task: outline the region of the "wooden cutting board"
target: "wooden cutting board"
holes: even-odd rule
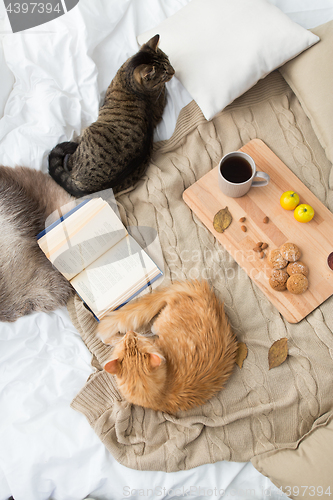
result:
[[[260,139],[254,139],[240,149],[253,157],[258,171],[264,171],[270,175],[270,183],[266,186],[252,189],[242,198],[230,198],[223,194],[218,187],[218,166],[212,170],[183,192],[183,199],[196,215],[246,272],[289,323],[297,323],[333,294],[333,271],[327,266],[327,257],[333,250],[333,215],[318,199]],[[286,242],[296,243],[302,253],[301,260],[309,266],[309,289],[299,296],[288,291],[278,292],[273,290],[269,284],[269,278],[272,270],[266,255],[262,260],[253,249],[260,240],[269,244],[268,250],[277,248]],[[307,203],[315,209],[315,216],[309,223],[299,223],[294,217],[293,211],[287,211],[282,208],[279,201],[281,194],[288,190],[294,190],[300,195],[300,203]],[[222,233],[216,232],[213,227],[213,217],[218,211],[227,206],[232,215],[233,220],[230,226]],[[247,218],[244,224],[248,231],[243,232],[239,220],[242,216]],[[262,219],[269,217],[269,221],[266,225]]]

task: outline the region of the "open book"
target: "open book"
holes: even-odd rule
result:
[[[92,198],[84,201],[48,227],[37,236],[38,244],[47,257],[52,263],[70,282],[81,298],[97,318],[101,319],[107,311],[113,310],[118,308],[126,303],[161,276],[162,272],[148,255],[128,232],[117,215],[106,201],[100,198]]]

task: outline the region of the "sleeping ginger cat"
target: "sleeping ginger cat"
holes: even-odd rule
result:
[[[97,334],[104,343],[114,345],[111,359],[103,366],[106,371],[116,376],[119,390],[125,399],[134,404],[172,414],[180,410],[186,410],[203,404],[221,390],[230,376],[234,367],[237,349],[237,342],[224,311],[223,305],[217,298],[206,282],[184,280],[142,297],[103,318],[97,328]],[[148,325],[154,319],[152,331],[153,335],[147,336],[134,331]]]

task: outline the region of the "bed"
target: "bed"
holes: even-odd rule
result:
[[[289,493],[302,497],[303,489],[298,495],[284,486],[281,490],[271,481],[276,467],[273,451],[267,448],[270,470],[254,460],[255,468],[248,455],[244,461],[236,455],[224,460],[208,460],[196,466],[163,469],[126,464],[115,457],[102,442],[98,433],[80,410],[80,396],[87,380],[94,372],[91,362],[91,355],[73,322],[73,313],[64,308],[48,314],[38,313],[22,318],[14,323],[0,323],[0,500],[5,500],[12,495],[15,500],[81,500],[89,496],[102,500],[133,498],[161,498],[170,499],[185,497],[198,499],[232,497],[240,499],[280,498]],[[0,3],[0,59],[1,77],[0,100],[0,163],[7,166],[24,165],[47,172],[47,154],[55,144],[76,136],[95,119],[106,88],[122,63],[138,49],[137,36],[153,28],[188,4],[190,0],[81,0],[66,15],[26,31],[13,34],[3,3]],[[154,133],[158,154],[163,156],[168,150],[180,113],[182,131],[199,112],[191,95],[176,77],[168,85],[168,101],[162,122]],[[308,30],[333,20],[333,0],[273,0],[274,4],[292,20]],[[332,354],[332,302],[328,302],[305,322],[321,331],[321,339]],[[242,103],[238,106],[237,119],[244,122],[242,144],[253,137],[248,117],[242,117]],[[281,320],[259,294],[261,307],[268,323]],[[324,163],[332,160],[330,144],[325,150],[325,139],[318,144],[318,154]],[[332,434],[331,415],[327,407],[325,417],[317,423],[317,427],[326,427]],[[331,190],[327,186],[327,192],[315,191],[332,209]],[[309,449],[301,451],[313,468],[318,462],[314,454],[310,459]],[[127,215],[132,201],[126,201],[124,193],[120,201]],[[167,220],[167,204],[161,202],[161,218]],[[272,76],[272,85],[281,86],[280,76]],[[303,445],[313,429],[305,426]],[[312,124],[317,136],[321,135],[314,120]],[[159,181],[153,166],[153,182]],[[325,498],[328,494],[326,488],[320,496]],[[324,176],[328,185],[328,167]],[[241,318],[248,313],[244,310],[239,313]],[[325,439],[320,449],[325,453]],[[211,140],[210,147],[214,149],[215,143]],[[200,115],[200,124],[206,120]]]

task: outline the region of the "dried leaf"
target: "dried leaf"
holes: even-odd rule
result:
[[[222,233],[228,228],[232,221],[232,216],[228,209],[228,207],[225,207],[225,208],[216,213],[213,220],[213,224],[214,228],[217,232]]]
[[[288,343],[287,338],[282,338],[273,343],[269,350],[268,357],[269,365],[269,369],[276,367],[280,365],[284,362],[287,357],[288,353]]]
[[[240,367],[238,368],[242,368],[244,360],[246,359],[248,352],[248,350],[246,344],[243,342],[238,342],[238,349],[236,359],[236,364]]]

